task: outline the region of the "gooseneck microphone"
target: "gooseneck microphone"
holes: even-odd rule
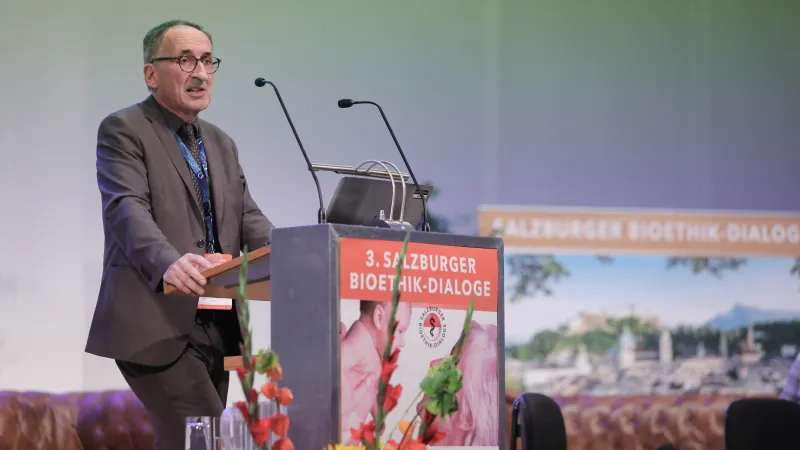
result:
[[[279,101],[285,116],[289,124],[297,142],[307,165],[307,167],[312,176],[317,190],[319,203],[318,218],[318,223],[322,224],[327,222],[326,215],[320,183],[311,163],[307,153],[302,143],[278,89],[272,82],[260,77],[255,79],[255,85],[258,87],[262,87],[268,84],[272,87]]]
[[[426,198],[400,145],[386,116],[381,106],[374,102],[370,101],[356,101],[349,99],[342,99],[337,102],[339,108],[349,108],[357,104],[369,104],[375,106],[379,111],[387,128],[388,129],[402,159],[409,172],[417,191],[420,195],[422,206],[423,231],[430,232],[430,225],[427,210],[427,203]]]

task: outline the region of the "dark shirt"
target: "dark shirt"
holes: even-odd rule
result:
[[[173,131],[176,132],[186,124],[183,120],[173,113],[154,100],[154,104],[155,103],[162,114],[168,127]],[[193,123],[193,127],[196,138],[200,138],[200,132],[199,128]],[[187,145],[189,143],[183,142]]]

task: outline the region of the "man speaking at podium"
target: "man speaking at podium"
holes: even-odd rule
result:
[[[212,38],[201,26],[183,21],[170,21],[154,27],[144,38],[144,81],[152,94],[144,101],[108,115],[99,126],[97,142],[97,179],[101,197],[105,240],[103,277],[85,351],[115,360],[126,381],[147,409],[154,429],[157,449],[183,449],[186,416],[220,416],[226,402],[229,377],[223,366],[224,356],[239,354],[240,331],[232,302],[215,305],[217,309],[207,309],[212,300],[202,298],[205,279],[200,273],[221,260],[221,253],[237,256],[244,244],[253,249],[267,245],[272,225],[251,197],[234,141],[219,128],[197,117],[210,104],[214,74],[221,61],[212,54]],[[165,296],[163,292],[164,282],[174,285],[187,296]]]

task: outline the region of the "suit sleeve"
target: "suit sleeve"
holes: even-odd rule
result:
[[[181,257],[180,253],[169,243],[154,221],[149,200],[150,194],[146,168],[141,143],[122,118],[113,114],[106,117],[99,125],[96,155],[97,182],[101,195],[103,219],[109,231],[120,246],[128,259],[138,269],[154,292],[163,289],[162,278],[169,266]]]
[[[243,170],[239,161],[238,149],[234,141],[232,141],[238,172],[239,181],[242,191],[243,205],[241,227],[241,239],[242,251],[246,244],[248,251],[251,251],[269,244],[270,240],[270,231],[274,226],[271,222],[262,212],[252,197],[250,193],[247,181]]]

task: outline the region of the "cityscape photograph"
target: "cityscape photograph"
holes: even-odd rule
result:
[[[674,258],[647,255],[619,256],[522,254],[510,252],[506,256],[506,376],[508,386],[555,396],[623,396],[693,394],[714,395],[774,395],[780,391],[789,368],[797,353],[800,340],[800,280],[795,259],[786,258]]]

